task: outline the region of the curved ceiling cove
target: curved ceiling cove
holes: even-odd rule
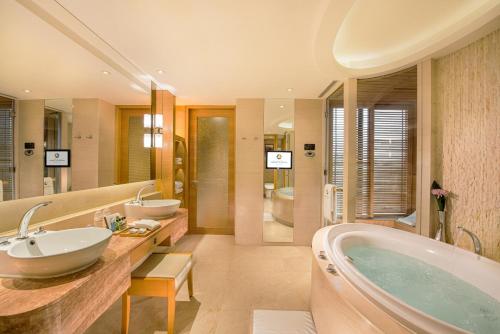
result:
[[[409,62],[417,60],[412,58],[422,58],[445,47],[484,25],[489,20],[490,16],[498,14],[499,0],[399,0],[357,0],[346,15],[337,33],[333,47],[333,54],[337,62],[348,69],[367,69],[388,66],[404,60]]]

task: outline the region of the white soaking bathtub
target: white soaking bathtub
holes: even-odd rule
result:
[[[313,250],[315,257],[312,274],[311,307],[318,334],[323,334],[339,332],[360,333],[476,333],[481,334],[500,333],[500,264],[471,252],[418,235],[382,226],[363,224],[342,224],[321,229],[314,235]]]

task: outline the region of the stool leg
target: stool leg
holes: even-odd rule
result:
[[[189,295],[190,298],[193,297],[193,285],[192,268],[187,275],[187,280]]]
[[[171,282],[173,283],[169,285],[167,289],[167,334],[173,334],[174,332],[175,316],[175,309],[176,305],[175,294],[176,294],[175,287],[175,283]]]
[[[122,322],[121,333],[124,334],[128,334],[129,329],[130,317],[130,295],[128,295],[128,291],[126,291],[122,296]]]

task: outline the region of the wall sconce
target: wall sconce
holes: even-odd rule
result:
[[[144,126],[144,128],[163,128],[163,115],[159,114],[155,114],[154,117],[154,123],[152,123],[152,119],[153,119],[151,114],[144,114],[143,122]]]
[[[163,115],[159,114],[155,114],[153,119],[152,114],[144,114],[144,128],[151,129],[149,134],[145,132],[143,142],[145,148],[161,148],[163,144]]]
[[[151,114],[144,114],[143,122],[144,124],[144,128],[151,128],[152,126],[152,121]]]

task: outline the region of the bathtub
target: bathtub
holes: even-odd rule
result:
[[[293,227],[293,215],[294,187],[285,187],[273,191],[272,198],[272,213],[274,220],[282,224]]]
[[[386,227],[366,224],[342,224],[323,228],[316,233],[313,239],[314,258],[312,272],[311,308],[318,334],[339,333],[480,333],[500,333],[500,264],[471,252],[418,235]]]

